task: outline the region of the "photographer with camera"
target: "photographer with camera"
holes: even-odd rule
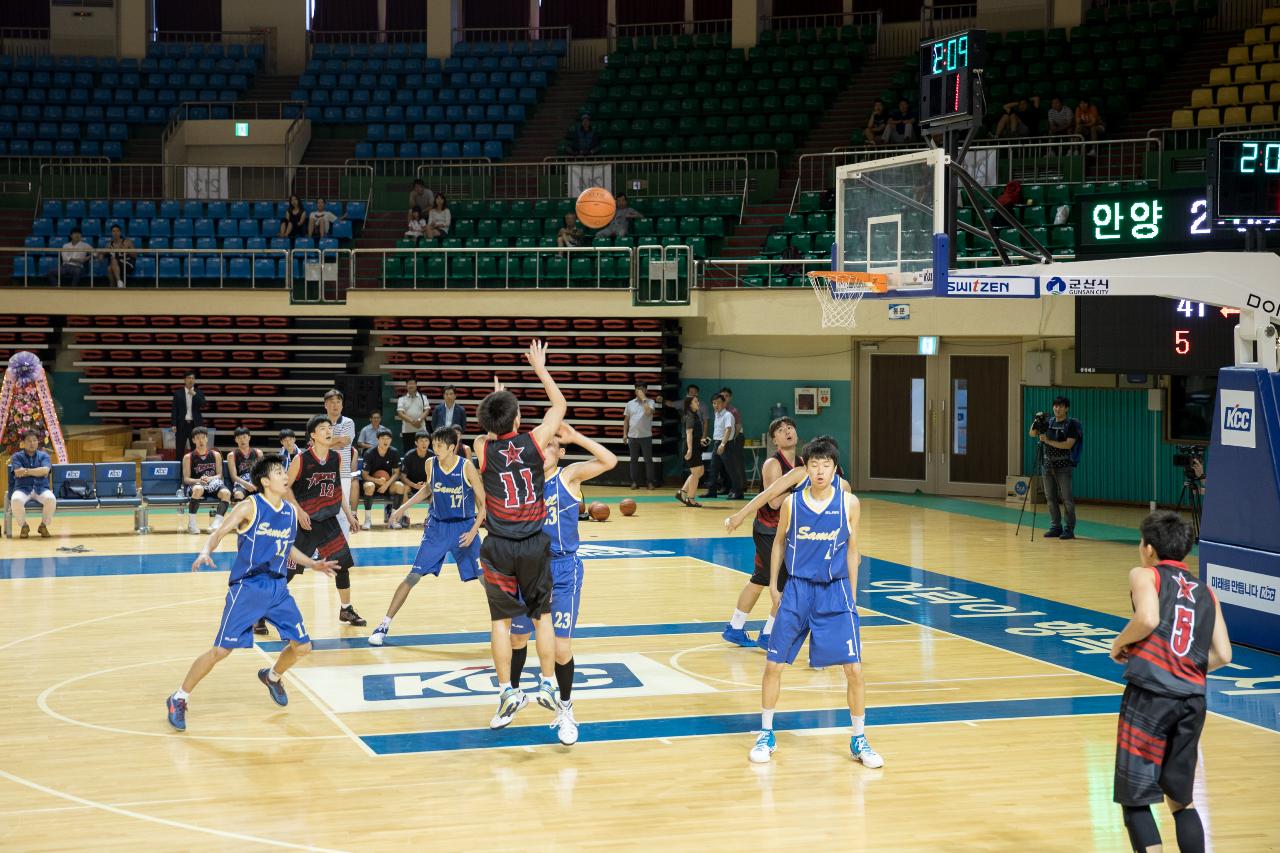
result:
[[[1079,461],[1083,437],[1082,426],[1078,420],[1068,417],[1070,402],[1066,396],[1056,396],[1052,405],[1054,416],[1051,420],[1044,412],[1036,412],[1029,433],[1041,442],[1043,449],[1043,467],[1041,472],[1052,525],[1044,534],[1045,538],[1073,539],[1076,516],[1072,488],[1073,472]],[[1062,517],[1065,510],[1065,525]]]

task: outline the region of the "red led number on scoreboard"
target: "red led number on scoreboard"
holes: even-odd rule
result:
[[[500,472],[500,478],[504,487],[504,506],[508,508],[518,508],[521,504],[528,505],[536,502],[535,490],[531,470],[527,468],[519,470],[525,489],[525,499],[521,501],[517,482],[514,474],[508,471]]]
[[[1175,654],[1180,657],[1185,656],[1190,648],[1193,639],[1195,611],[1182,605],[1177,605],[1175,609],[1173,626],[1170,639],[1170,645]]]
[[[1190,330],[1176,330],[1174,338],[1174,349],[1176,354],[1185,356],[1188,355],[1191,349],[1191,343],[1189,338]]]

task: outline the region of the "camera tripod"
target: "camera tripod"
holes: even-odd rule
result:
[[[1032,509],[1032,517],[1030,527],[1030,538],[1033,542],[1038,504],[1034,494],[1036,486],[1035,477],[1043,478],[1045,474],[1045,452],[1043,443],[1037,441],[1033,466],[1033,472],[1029,478],[1027,492],[1023,497],[1021,509],[1015,535],[1019,535],[1028,500],[1030,497]]]
[[[1204,484],[1203,477],[1184,476],[1182,488],[1174,511],[1180,514],[1185,505],[1190,512],[1192,525],[1193,541],[1198,541],[1203,501],[1203,492]]]

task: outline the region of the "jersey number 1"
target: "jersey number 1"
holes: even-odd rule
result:
[[[508,471],[500,472],[500,478],[504,487],[504,507],[509,508],[516,508],[523,504],[528,505],[535,503],[537,498],[535,491],[531,470],[526,467],[519,470],[525,490],[525,499],[521,501],[517,482],[514,474]]]

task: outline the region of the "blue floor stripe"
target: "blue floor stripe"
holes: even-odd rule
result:
[[[576,639],[641,636],[720,634],[725,626],[721,622],[691,622],[689,623],[642,624],[590,627],[578,627],[573,634]],[[457,632],[449,633],[389,635],[383,647],[404,647],[477,643],[488,643],[491,635],[487,632]],[[319,651],[369,648],[368,637],[357,637],[312,639],[312,648]],[[878,615],[865,615],[860,618],[861,627],[880,627],[911,624],[898,618]],[[269,652],[281,651],[285,645],[281,641],[257,642],[258,647]],[[757,631],[764,627],[764,620],[747,622],[747,630]]]
[[[1121,697],[1117,694],[1063,698],[1024,699],[879,707],[870,710],[870,718],[874,726],[1044,717],[1048,716],[1117,714]],[[474,729],[418,732],[361,736],[361,740],[376,754],[383,755],[532,746],[557,744],[555,733],[547,725],[515,726],[504,730]],[[760,715],[756,713],[591,722],[579,722],[579,742],[603,742],[749,733],[759,729]],[[848,708],[776,713],[775,732],[850,726]],[[744,758],[749,744],[743,743]]]

